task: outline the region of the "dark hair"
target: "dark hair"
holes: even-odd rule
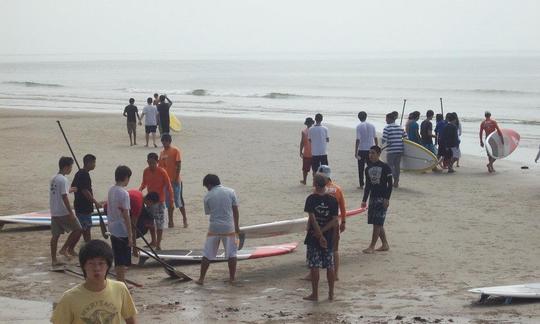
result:
[[[393,111],[390,113],[394,116],[394,120],[395,120],[399,117],[399,113],[397,111]]]
[[[322,188],[326,186],[326,182],[327,180],[325,176],[321,174],[317,173],[316,173],[313,178],[315,187],[320,188]]]
[[[373,151],[377,152],[377,154],[380,154],[382,150],[378,145],[373,145],[375,146],[371,146],[370,149],[371,150],[375,150]]]
[[[394,112],[393,112],[386,114],[386,118],[392,120],[396,121],[394,120],[396,120],[396,116],[395,116]]]
[[[153,93],[155,94],[152,96],[157,97],[160,95],[158,93]]]
[[[491,117],[491,113],[489,111],[485,111],[485,115],[486,119],[487,117]]]
[[[150,97],[147,98],[147,103],[150,104],[153,102],[153,99]]]
[[[83,272],[85,279],[87,274],[84,269],[84,266],[87,261],[94,258],[103,258],[106,262],[108,266],[107,275],[112,265],[113,257],[113,253],[111,247],[105,242],[101,240],[95,239],[90,241],[87,243],[82,245],[79,252],[79,262]]]
[[[437,115],[436,113],[436,121],[438,122],[443,120],[444,118],[443,119],[443,115],[442,113],[438,113]]]
[[[64,156],[59,159],[59,169],[61,170],[65,167],[73,165],[74,161],[73,158],[69,157],[64,157]]]
[[[147,160],[153,159],[157,161],[159,160],[159,158],[157,154],[153,152],[149,153],[147,156]]]
[[[162,102],[164,102],[166,97],[164,96],[166,95],[160,95],[159,97],[159,101]]]
[[[453,114],[449,112],[449,113],[446,114],[445,119],[450,122],[451,120],[452,122],[455,118]]]
[[[144,199],[145,201],[147,200],[155,203],[159,202],[159,194],[157,192],[153,192],[153,191],[147,194]]]
[[[170,134],[164,134],[163,136],[162,134],[161,141],[163,142],[165,141],[170,143],[171,141],[172,143],[172,138]]]
[[[358,119],[361,121],[365,121],[367,117],[367,113],[364,111],[360,111],[358,114]]]
[[[432,110],[427,110],[426,115],[428,117],[433,117],[434,113],[434,111]]]
[[[452,114],[454,118],[454,119],[456,122],[456,126],[460,127],[459,126],[459,124],[460,124],[458,116],[456,112],[452,112]]]
[[[413,114],[413,118],[415,119],[419,119],[421,114],[419,111],[415,111],[411,114]]]
[[[124,165],[121,165],[117,167],[115,171],[115,181],[118,182],[123,181],[127,178],[130,178],[132,174],[132,172],[130,168]]]
[[[132,104],[136,101],[135,100],[134,98],[130,98],[129,101],[130,104]]]
[[[220,180],[218,176],[214,174],[207,174],[203,179],[203,186],[216,186],[221,184]]]
[[[314,124],[314,120],[310,117],[307,117],[305,120],[304,125],[309,126],[310,126]]]
[[[318,112],[315,116],[315,121],[317,122],[321,122],[323,119],[323,115],[319,113]]]
[[[96,161],[96,157],[95,156],[91,154],[88,154],[83,157],[83,164],[86,165],[92,162]]]

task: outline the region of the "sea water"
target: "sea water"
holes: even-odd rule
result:
[[[107,112],[119,115],[131,96],[141,109],[153,93],[166,93],[174,103],[172,110],[179,116],[214,116],[297,121],[300,129],[305,118],[322,112],[327,124],[351,127],[351,144],[355,140],[353,128],[358,122],[357,113],[362,110],[368,112],[368,120],[374,123],[380,132],[384,126],[384,114],[395,110],[401,113],[406,98],[404,123],[409,112],[419,110],[423,117],[428,108],[440,113],[442,97],[444,112],[457,112],[463,127],[462,146],[463,153],[478,155],[486,154],[479,146],[478,131],[485,111],[489,110],[502,128],[512,128],[521,134],[521,145],[509,159],[530,163],[536,154],[540,140],[540,56],[509,56],[487,57],[470,57],[367,58],[351,59],[271,60],[184,60],[156,61],[132,60],[0,63],[0,108]]]

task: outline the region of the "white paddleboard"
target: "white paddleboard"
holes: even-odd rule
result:
[[[404,145],[404,152],[402,156],[400,166],[401,170],[408,171],[426,171],[431,169],[435,167],[438,161],[436,156],[430,151],[421,145],[406,139],[403,139]],[[382,161],[387,162],[386,154],[386,150],[382,150],[381,159]]]
[[[42,211],[32,212],[21,214],[4,216],[0,216],[0,224],[9,223],[13,223],[33,225],[42,226],[51,226],[51,218],[49,210],[44,210]],[[92,217],[92,225],[99,225],[99,216],[95,213]],[[107,215],[102,215],[105,223],[107,223]]]
[[[484,295],[500,297],[505,297],[528,298],[540,298],[540,283],[528,283],[526,284],[516,285],[500,286],[488,287],[476,288],[468,290],[470,292]]]
[[[497,131],[492,132],[486,139],[485,144],[486,149],[488,154],[492,157],[496,159],[500,159],[504,158],[508,156],[515,151],[519,144],[520,139],[520,135],[516,131],[509,129],[501,129],[502,137],[504,142],[501,142],[501,137]]]

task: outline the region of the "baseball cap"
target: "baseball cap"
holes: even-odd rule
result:
[[[305,120],[304,125],[313,125],[315,123],[313,119],[311,117],[307,117]]]
[[[318,169],[317,168],[317,173],[319,173],[325,176],[326,178],[331,179],[331,170],[329,166],[325,165],[320,165]]]

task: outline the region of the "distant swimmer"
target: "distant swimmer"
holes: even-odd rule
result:
[[[370,147],[374,145],[378,145],[378,140],[376,136],[376,130],[373,124],[366,121],[367,117],[367,113],[364,111],[360,111],[358,114],[358,118],[360,121],[356,128],[355,156],[357,161],[358,169],[359,185],[359,189],[363,189],[365,184],[364,179],[364,174],[365,166],[369,164],[369,151]]]
[[[389,246],[384,228],[385,221],[393,184],[392,172],[389,166],[380,160],[381,148],[377,146],[372,146],[369,152],[369,156],[371,163],[365,171],[367,181],[362,201],[361,207],[365,208],[367,200],[369,197],[368,214],[368,224],[373,224],[373,229],[371,242],[368,248],[364,249],[363,252],[370,254],[376,251],[389,251]],[[375,249],[375,245],[380,237],[382,244],[380,248]]]
[[[311,168],[312,162],[312,155],[311,144],[308,138],[308,132],[311,127],[314,123],[314,120],[310,117],[306,117],[304,124],[306,127],[301,131],[300,150],[300,156],[302,159],[302,166],[303,178],[300,182],[305,185],[306,183],[307,176]]]
[[[156,107],[152,103],[152,98],[148,97],[147,100],[147,105],[143,109],[142,116],[141,114],[141,119],[145,118],[145,129],[146,143],[145,147],[148,147],[149,143],[149,135],[152,134],[152,139],[154,147],[157,147],[156,142],[156,133],[158,121],[158,112]]]
[[[136,135],[137,119],[140,123],[141,119],[139,115],[137,106],[134,105],[135,101],[134,98],[130,98],[129,101],[129,105],[126,106],[124,110],[123,115],[125,117],[127,117],[127,129],[130,141],[130,146],[137,145],[136,140]],[[133,134],[133,139],[132,137]]]
[[[485,113],[485,119],[480,125],[480,130],[479,134],[480,140],[480,146],[484,148],[484,139],[483,134],[485,131],[485,139],[496,130],[499,135],[503,144],[504,144],[502,133],[496,121],[491,118],[491,114],[488,110]],[[488,164],[486,165],[489,173],[495,172],[493,165],[496,159],[492,157],[488,154]]]
[[[386,120],[387,124],[384,128],[382,138],[382,144],[386,144],[387,156],[387,161],[389,166],[392,171],[393,179],[394,180],[393,184],[396,189],[399,185],[400,169],[401,160],[404,150],[404,146],[403,139],[407,136],[404,130],[399,126],[395,123],[397,114],[396,112],[386,114]]]
[[[312,171],[314,174],[320,165],[329,165],[328,161],[327,152],[327,145],[329,141],[328,128],[322,125],[323,115],[319,113],[315,117],[315,125],[308,130],[308,139],[311,144],[312,154]]]
[[[165,95],[160,95],[159,100],[159,105],[158,103],[157,108],[159,115],[159,119],[161,127],[161,135],[170,133],[170,107],[172,106],[173,102]]]

